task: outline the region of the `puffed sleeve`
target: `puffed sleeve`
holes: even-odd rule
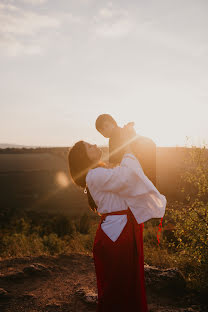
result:
[[[114,168],[110,169],[100,167],[90,170],[86,178],[87,185],[95,189],[99,190],[103,192],[115,192],[121,195],[127,195],[130,189],[134,186],[134,182],[138,179],[138,172],[143,175],[143,171],[139,162],[135,156],[131,154],[125,154],[120,165]],[[147,190],[142,189],[145,193]]]

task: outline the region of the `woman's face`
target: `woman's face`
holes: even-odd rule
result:
[[[98,148],[96,144],[93,145],[89,143],[85,142],[84,143],[86,150],[86,152],[88,156],[88,158],[94,162],[99,162],[101,158],[102,153],[101,149]]]

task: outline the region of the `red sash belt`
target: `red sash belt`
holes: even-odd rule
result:
[[[101,215],[101,223],[105,218],[106,216],[113,215],[124,215],[128,213],[128,210],[122,210],[118,211],[114,211],[109,213],[105,213]]]
[[[126,210],[114,211],[109,213],[105,213],[101,215],[101,219],[100,221],[102,224],[103,220],[105,220],[106,216],[111,215],[123,215],[127,214],[130,209],[129,208]],[[162,224],[163,218],[161,218],[161,222],[160,222],[157,234],[157,237],[158,245],[160,244],[159,237],[161,233],[162,228]],[[143,227],[144,229],[144,223],[142,223]]]

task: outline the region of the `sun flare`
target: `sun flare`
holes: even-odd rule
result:
[[[69,184],[69,180],[66,174],[65,173],[60,171],[60,173],[59,171],[56,175],[56,181],[59,186],[63,188],[67,187]]]

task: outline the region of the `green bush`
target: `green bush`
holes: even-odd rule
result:
[[[205,148],[200,148],[192,147],[189,152],[186,162],[186,170],[181,177],[184,186],[181,191],[184,193],[186,201],[186,206],[182,203],[176,203],[181,208],[176,210],[174,206],[170,211],[171,217],[174,221],[175,225],[175,229],[174,234],[176,238],[177,242],[170,243],[170,247],[176,247],[178,252],[184,259],[187,258],[191,266],[187,266],[187,272],[189,280],[196,284],[199,287],[208,287],[208,260],[207,262],[208,256],[208,160],[205,153],[206,152]]]
[[[75,230],[75,227],[73,223],[70,219],[69,217],[65,216],[57,216],[59,217],[55,217],[52,222],[52,232],[55,232],[59,237],[63,237],[63,236],[72,234]]]
[[[27,235],[19,233],[9,235],[5,235],[1,238],[0,243],[0,256],[4,258],[5,257],[15,257],[30,256],[34,256],[39,255],[44,253],[44,246],[42,240],[37,234]]]
[[[90,227],[90,219],[89,215],[85,214],[83,214],[80,219],[80,230],[79,228],[80,233],[85,234],[89,233]]]
[[[43,238],[43,243],[45,250],[45,252],[52,255],[62,253],[64,251],[65,247],[65,242],[63,240],[59,239],[58,235],[54,233],[52,233],[47,236],[45,235]]]

